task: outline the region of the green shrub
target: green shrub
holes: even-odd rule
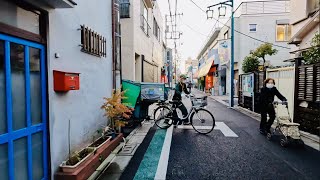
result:
[[[304,53],[303,55],[305,62],[305,64],[311,64],[320,63],[320,35],[319,33],[315,35],[312,40],[311,44],[311,48]]]
[[[242,66],[242,70],[246,73],[257,71],[259,66],[259,61],[257,57],[256,56],[248,55],[250,56],[246,56],[244,59]]]

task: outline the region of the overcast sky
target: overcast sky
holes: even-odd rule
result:
[[[217,20],[211,19],[207,19],[207,15],[193,4],[190,0],[177,0],[177,13],[183,13],[183,16],[177,18],[178,28],[183,34],[178,42],[179,42],[178,51],[182,60],[180,68],[183,72],[184,66],[184,61],[189,57],[193,58],[195,59],[204,45],[208,39],[210,34]],[[224,1],[222,0],[193,0],[196,4],[200,6],[203,10],[207,10],[207,7],[214,4]],[[168,0],[157,0],[164,20],[165,20],[165,15],[169,15],[169,9]],[[176,0],[169,0],[171,8],[171,13],[175,15],[175,4]],[[240,3],[244,0],[235,0],[235,9]],[[223,22],[227,21],[230,15],[226,17],[222,18],[220,17],[221,21]],[[168,47],[174,47],[172,41],[168,40]],[[218,16],[218,11],[216,8],[214,17],[217,18]],[[230,12],[230,7],[226,10]],[[217,23],[221,28],[221,24]],[[248,1],[254,1],[252,0],[245,0]],[[165,22],[162,23],[165,24]]]

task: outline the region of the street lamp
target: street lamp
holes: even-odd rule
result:
[[[207,16],[207,19],[212,19],[213,17],[214,11],[209,8],[206,12]]]
[[[226,16],[226,6],[222,6],[221,4],[221,7],[219,7],[218,6],[219,16],[224,16],[222,17]]]
[[[230,70],[230,77],[229,102],[230,107],[234,107],[234,98],[233,100],[234,94],[234,0],[229,0],[222,2],[209,6],[208,7],[207,13],[207,17],[209,17],[208,12],[214,11],[210,9],[213,7],[221,5],[220,6],[218,9],[219,11],[219,16],[227,14],[226,13],[226,7],[222,8],[223,5],[230,6],[231,8],[231,51]],[[224,10],[224,14],[223,12],[220,12]],[[213,12],[212,15],[211,17],[213,17]]]

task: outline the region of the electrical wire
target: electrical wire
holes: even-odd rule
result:
[[[276,47],[287,49],[291,49],[290,48],[278,45],[265,41],[261,40],[246,34],[239,31],[235,29],[233,30],[238,33],[254,40],[265,43],[271,44]],[[207,12],[204,10],[199,6],[192,0],[190,0],[198,9],[205,13]],[[224,23],[213,17],[211,18],[222,24],[230,29],[232,28],[229,26],[225,23]]]
[[[183,24],[193,31],[199,34],[208,38],[209,38],[209,36],[202,33],[194,29],[189,25],[183,22],[182,21]]]

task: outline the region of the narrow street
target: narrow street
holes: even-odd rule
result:
[[[320,152],[313,149],[307,146],[303,149],[293,148],[282,148],[278,142],[270,142],[263,136],[258,131],[259,122],[249,117],[227,107],[209,98],[209,106],[206,108],[213,113],[217,124],[225,123],[237,136],[230,137],[217,128],[208,135],[200,135],[193,130],[189,130],[177,128],[170,128],[167,130],[161,130],[154,127],[150,129],[144,141],[138,149],[120,178],[124,180],[133,179],[162,179],[165,174],[165,179],[171,180],[206,179],[320,179],[319,167],[320,157]],[[172,137],[171,143],[168,146],[167,135]],[[192,92],[199,95],[199,92]]]

